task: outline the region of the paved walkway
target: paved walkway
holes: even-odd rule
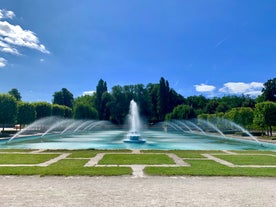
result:
[[[81,206],[90,207],[94,206],[131,207],[139,207],[152,206],[159,207],[163,206],[170,207],[182,206],[189,207],[199,206],[210,207],[218,206],[229,207],[276,207],[276,178],[270,178],[232,177],[146,177],[131,177],[127,176],[111,177],[48,177],[26,176],[0,176],[0,181],[1,185],[0,192],[0,207],[7,207],[70,207]]]

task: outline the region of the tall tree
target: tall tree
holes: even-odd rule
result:
[[[25,124],[28,124],[34,121],[36,117],[36,113],[34,105],[26,102],[19,102],[18,105],[17,122],[20,126],[20,130],[21,128],[21,126]]]
[[[62,88],[61,91],[55,92],[53,96],[54,100],[53,98],[53,104],[63,105],[68,107],[73,108],[73,102],[74,100],[73,95],[70,91],[65,88]]]
[[[12,89],[7,93],[13,96],[17,101],[21,101],[21,97],[22,99],[20,92],[15,88]]]
[[[262,96],[261,94],[263,101],[271,101],[275,102],[276,100],[276,78],[272,79],[271,79],[264,83],[264,88],[262,90]]]
[[[4,130],[5,124],[14,124],[15,122],[16,117],[17,113],[17,104],[16,100],[13,96],[6,94],[0,94],[0,124],[2,124],[3,128],[3,132]]]
[[[159,120],[163,121],[165,117],[165,115],[169,112],[168,108],[169,110],[169,85],[168,81],[166,81],[162,76],[159,83],[158,100],[158,106]]]
[[[101,79],[100,79],[96,88],[96,98],[95,102],[96,108],[98,112],[99,116],[99,119],[102,120],[104,119],[104,113],[106,105],[107,104],[103,101],[103,97],[102,97],[105,92],[107,92],[107,86],[106,82]]]
[[[267,129],[267,134],[271,136],[272,136],[272,126],[276,126],[276,103],[267,101],[269,102],[263,102],[256,104],[256,107],[254,113],[254,123],[260,127],[262,128],[266,127]]]

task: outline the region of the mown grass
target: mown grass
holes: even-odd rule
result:
[[[84,165],[87,161],[88,160],[83,160],[65,159],[67,160],[62,160],[58,162],[47,167],[0,167],[0,175],[29,175],[52,176],[110,176],[127,175],[131,175],[132,171],[131,168],[127,167],[84,167]]]
[[[125,153],[123,152],[128,153],[132,151],[128,150],[48,150],[45,152],[58,153],[71,153],[69,157],[68,155],[68,158],[91,158],[96,156],[96,154],[101,153],[110,153],[114,152]]]
[[[0,152],[31,152],[36,150],[30,149],[0,149]]]
[[[58,156],[60,154],[0,154],[0,164],[37,164],[45,162]]]
[[[227,161],[237,165],[276,165],[276,158],[275,156],[263,155],[214,155],[219,158]],[[276,169],[275,170],[276,172]]]
[[[167,176],[180,176],[184,175],[199,176],[276,176],[276,172],[275,168],[233,168],[222,165],[211,160],[187,160],[187,162],[191,164],[191,167],[159,167],[149,166],[144,169],[144,172],[149,175],[153,175],[158,176],[156,175]]]
[[[244,151],[240,150],[230,150],[233,152],[239,154],[272,154],[276,155],[276,151],[267,151],[253,150],[242,150]]]
[[[104,165],[113,164],[122,165],[141,164],[147,164],[151,165],[162,164],[175,164],[173,160],[166,155],[164,154],[105,154],[102,160],[100,160],[99,164]]]
[[[209,153],[225,153],[221,151],[209,150],[169,150],[165,151],[159,150],[141,150],[142,153],[173,153],[182,158],[206,158],[200,154]]]

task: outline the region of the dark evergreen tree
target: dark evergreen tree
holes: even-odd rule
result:
[[[106,82],[101,79],[100,79],[96,88],[96,96],[95,105],[99,115],[99,119],[102,120],[104,119],[104,113],[106,105],[106,103],[104,103],[103,98],[104,97],[102,97],[105,92],[107,92],[107,86]]]

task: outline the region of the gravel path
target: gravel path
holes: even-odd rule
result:
[[[129,176],[111,177],[47,177],[25,176],[0,176],[0,207],[11,207],[25,206],[30,207],[34,206],[39,207],[43,206],[47,207],[72,206],[110,206],[114,207],[129,206],[133,207],[138,206],[214,206],[232,207],[237,206],[276,207],[276,178],[270,178],[234,177],[152,177],[134,178]]]

